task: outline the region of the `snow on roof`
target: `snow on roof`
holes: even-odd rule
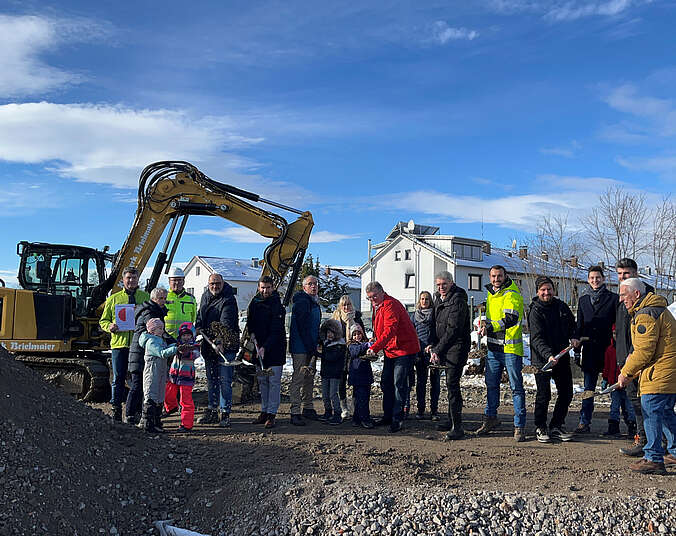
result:
[[[233,281],[250,281],[257,282],[263,272],[261,267],[252,267],[252,259],[240,259],[211,257],[198,257],[205,263],[215,272],[220,274],[226,280]]]
[[[262,273],[262,267],[252,267],[252,259],[239,259],[199,256],[198,258],[209,266],[213,271],[222,275],[225,280],[234,281],[250,281],[257,282]],[[330,270],[330,278],[337,277],[339,284],[346,284],[348,288],[355,289],[361,288],[361,280],[353,268],[329,266]],[[326,266],[320,264],[320,269],[322,273],[326,273]]]

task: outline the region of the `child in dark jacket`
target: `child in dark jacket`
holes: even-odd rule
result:
[[[169,377],[166,388],[164,407],[167,413],[173,412],[178,406],[177,396],[180,391],[181,411],[179,431],[184,432],[190,431],[193,427],[195,406],[192,397],[192,391],[195,381],[195,370],[194,361],[200,355],[199,346],[195,342],[195,328],[191,322],[185,322],[180,325],[178,332],[179,345],[177,353],[174,357],[169,370]]]
[[[370,415],[370,395],[371,385],[374,380],[370,360],[361,358],[365,355],[371,343],[367,342],[363,329],[358,323],[351,327],[350,334],[350,341],[348,345],[348,357],[349,361],[348,374],[348,381],[349,385],[353,386],[353,394],[355,402],[355,408],[353,416],[353,425],[357,426],[361,425],[365,428],[370,429],[375,427]]]
[[[321,363],[322,396],[326,413],[319,419],[332,425],[338,425],[342,423],[339,389],[340,382],[344,368],[346,356],[346,347],[341,325],[338,321],[329,318],[320,326],[320,340],[322,344],[317,348]]]
[[[611,393],[611,403],[608,424],[608,430],[602,435],[609,436],[620,436],[620,411],[626,423],[628,436],[633,437],[636,433],[637,428],[636,417],[633,406],[629,399],[625,389],[617,389]],[[604,358],[603,381],[603,388],[616,383],[619,375],[620,369],[617,364],[615,343],[616,337],[615,326],[613,326],[613,334],[611,343],[606,349]]]

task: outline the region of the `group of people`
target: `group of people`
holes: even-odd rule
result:
[[[426,418],[427,385],[430,381],[430,417],[451,441],[464,438],[460,381],[471,348],[471,318],[466,291],[456,285],[450,272],[443,271],[435,275],[435,295],[423,290],[412,314],[375,280],[364,288],[373,310],[373,333],[369,340],[361,316],[347,296],[342,297],[332,317],[322,322],[317,277],[307,276],[293,297],[288,347],[294,369],[289,387],[291,424],[303,427],[308,419],[338,425],[351,415],[354,426],[388,426],[391,433],[399,433],[410,410],[414,383],[417,420]],[[607,435],[618,435],[621,411],[630,435],[636,434],[633,446],[619,450],[625,455],[644,457],[630,468],[637,472],[663,474],[667,464],[676,466],[676,322],[666,306],[666,300],[639,279],[635,260],[623,259],[618,262],[619,296],[606,288],[603,267],[593,266],[588,269],[589,292],[579,298],[576,318],[568,306],[556,297],[555,283],[547,276],[539,276],[527,316],[537,391],[534,413],[537,440],[543,443],[572,440],[564,425],[573,395],[571,360],[566,348],[572,346],[583,373],[585,391],[595,391],[600,372],[606,384],[614,384]],[[208,389],[208,406],[197,422],[230,427],[233,366],[239,346],[238,310],[232,289],[219,274],[212,274],[199,306],[185,290],[182,270],[173,268],[169,278],[170,292],[156,287],[150,296],[138,289],[138,273],[131,267],[123,272],[123,289],[108,298],[100,324],[111,336],[113,372],[112,400],[113,418],[121,421],[125,376],[130,373],[125,420],[139,423],[151,432],[161,429],[160,408],[163,403],[165,414],[176,410],[180,393],[181,429],[191,430],[195,411],[191,391],[194,380],[194,358],[201,353],[205,361]],[[498,418],[502,375],[506,369],[513,400],[514,440],[526,440],[526,407],[522,373],[524,352],[523,329],[525,309],[521,292],[502,265],[490,268],[485,314],[478,330],[488,343],[485,365],[486,405],[478,435],[487,435],[501,424]],[[261,396],[261,411],[254,423],[274,428],[280,403],[282,370],[287,354],[284,306],[270,276],[262,276],[248,309],[246,327],[252,344]],[[374,378],[371,363],[384,353],[381,381],[383,416],[374,421],[370,413],[370,394]],[[136,330],[121,333],[113,320],[115,304],[136,303]],[[195,331],[206,334],[214,321],[238,335],[233,340],[203,340],[198,350]],[[575,435],[589,433],[594,409],[593,397],[583,400]],[[320,369],[324,414],[318,414],[314,407],[313,390],[316,371]],[[447,385],[448,413],[443,422],[438,412],[442,371]],[[557,400],[547,423],[552,381],[556,384]],[[662,446],[662,434],[667,440],[667,453]],[[167,359],[172,363],[167,376]]]

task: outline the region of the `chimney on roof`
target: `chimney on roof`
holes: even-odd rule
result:
[[[549,257],[548,252],[543,250],[541,253],[541,259],[545,261],[549,261]]]
[[[325,274],[326,276],[330,276],[331,274],[331,270],[330,266],[326,266],[325,269]]]
[[[648,275],[652,275],[652,270],[650,266],[646,266],[645,270],[647,274]]]
[[[605,272],[605,268],[606,269],[604,261],[598,261],[597,265]]]
[[[528,255],[528,249],[526,245],[523,245],[519,247],[519,253],[518,251],[519,258],[524,260],[527,259]]]
[[[489,255],[491,254],[491,243],[486,241],[487,242],[483,242],[482,249],[482,250],[484,254]]]
[[[571,267],[573,267],[577,268],[578,266],[578,258],[576,255],[572,255],[570,259],[570,263]]]
[[[259,266],[259,259],[255,257],[251,259],[253,269],[254,268],[258,268]]]

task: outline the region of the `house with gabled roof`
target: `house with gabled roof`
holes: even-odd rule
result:
[[[441,271],[448,271],[460,287],[466,290],[470,300],[477,304],[484,302],[486,295],[485,285],[489,283],[490,266],[502,265],[519,287],[527,305],[535,294],[534,282],[537,275],[548,275],[555,283],[559,298],[573,306],[577,303],[577,298],[587,290],[587,266],[582,267],[575,256],[563,263],[551,261],[547,254],[531,255],[525,246],[512,250],[492,247],[490,242],[478,239],[439,234],[440,227],[416,224],[412,221],[398,223],[380,244],[369,244],[368,260],[357,271],[361,278],[362,288],[362,311],[370,311],[370,305],[366,298],[365,286],[371,281],[378,280],[383,286],[385,291],[412,309],[420,292],[426,290],[434,293],[434,276]],[[652,273],[641,273],[640,277],[646,282],[657,288],[659,293],[672,300],[676,284],[666,288]],[[618,281],[615,270],[606,270],[606,281],[609,288],[617,292]]]
[[[257,291],[258,281],[262,274],[262,265],[258,258],[242,259],[201,256],[194,256],[188,263],[184,269],[186,290],[195,296],[199,304],[203,293],[207,290],[208,278],[212,273],[219,273],[223,278],[233,289],[237,302],[239,311],[245,311]],[[360,301],[361,278],[356,272],[356,267],[321,265],[322,277],[337,278],[339,284],[347,286],[349,295],[357,308]]]

